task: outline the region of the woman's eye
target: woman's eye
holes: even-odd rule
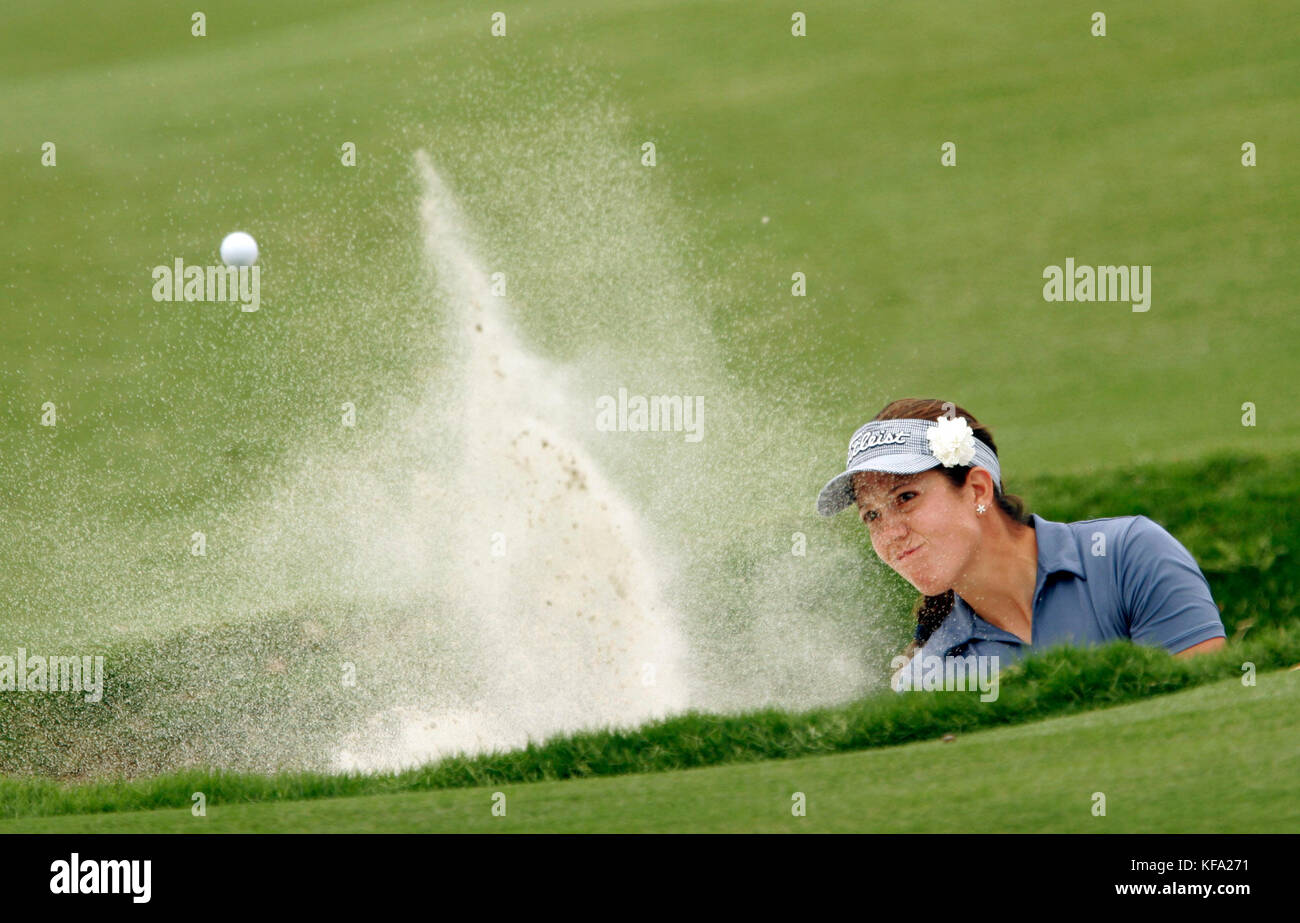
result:
[[[915,496],[915,492],[910,491],[906,491],[899,494],[899,498],[900,504],[905,497],[911,497]]]

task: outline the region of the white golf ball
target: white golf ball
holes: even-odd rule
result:
[[[252,266],[258,260],[258,247],[254,238],[246,232],[239,231],[228,234],[223,240],[220,247],[220,255],[223,262],[228,265],[235,266]]]

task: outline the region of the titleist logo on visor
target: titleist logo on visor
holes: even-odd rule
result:
[[[901,445],[907,442],[908,434],[900,432],[890,433],[884,433],[877,431],[869,431],[857,434],[850,442],[848,453],[850,459],[863,451],[881,445],[897,444]]]

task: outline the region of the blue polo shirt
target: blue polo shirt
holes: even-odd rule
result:
[[[1162,646],[1172,654],[1209,639],[1227,636],[1207,581],[1190,553],[1165,529],[1144,515],[1057,523],[1032,514],[1037,543],[1038,567],[1032,614],[1031,644],[985,621],[955,592],[953,609],[919,651],[928,656],[999,655],[999,666],[1005,667],[1032,650],[1064,643],[1088,646],[1125,638],[1144,645]]]

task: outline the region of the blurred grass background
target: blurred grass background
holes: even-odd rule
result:
[[[853,428],[892,397],[950,395],[996,428],[1009,487],[1025,475],[1188,459],[1210,449],[1274,451],[1300,449],[1300,416],[1295,409],[1298,263],[1289,257],[1300,190],[1294,93],[1300,68],[1289,9],[1274,3],[1159,2],[1114,6],[1106,39],[1088,35],[1090,6],[933,2],[876,13],[845,2],[809,7],[809,37],[791,38],[788,9],[769,3],[527,3],[510,12],[507,38],[491,39],[487,12],[462,4],[323,2],[263,5],[250,1],[211,4],[205,39],[190,36],[188,13],[164,3],[47,4],[7,10],[0,45],[5,105],[0,250],[5,256],[0,431],[7,460],[0,490],[10,517],[65,506],[145,515],[188,507],[219,492],[226,501],[314,420],[333,412],[337,394],[406,388],[422,347],[406,325],[421,318],[409,152],[440,138],[478,138],[488,175],[492,133],[573,80],[629,116],[629,158],[646,137],[659,145],[658,189],[681,204],[719,299],[707,306],[732,372],[758,391],[818,462],[803,489],[814,489]],[[174,257],[210,262],[224,232],[246,226],[264,243],[265,307],[255,316],[149,300],[149,269]],[[1041,270],[1071,255],[1079,262],[1153,264],[1153,309],[1136,315],[1125,305],[1044,303]],[[541,334],[519,321],[544,349],[581,351],[585,337]],[[61,408],[57,433],[36,425],[45,400]],[[339,166],[341,141],[357,143],[361,167]],[[938,166],[940,142],[958,143],[958,167]],[[808,273],[808,298],[789,297],[793,270]],[[1259,167],[1239,165],[1242,140],[1259,145]],[[58,167],[40,166],[40,144],[58,143]],[[1258,405],[1259,426],[1240,426],[1242,402]]]

